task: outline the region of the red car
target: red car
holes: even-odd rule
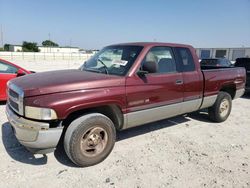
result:
[[[0,59],[0,101],[5,101],[7,96],[6,93],[6,85],[9,80],[15,78],[19,76],[22,76],[26,74],[30,74],[31,72],[20,67],[12,63],[2,59]]]

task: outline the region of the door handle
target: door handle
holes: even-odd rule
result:
[[[182,85],[183,83],[183,81],[181,80],[176,80],[176,85]]]

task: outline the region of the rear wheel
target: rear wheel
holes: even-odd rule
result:
[[[226,120],[230,114],[232,106],[232,99],[230,95],[228,93],[224,92],[219,92],[218,96],[215,103],[212,107],[208,108],[209,118],[213,121],[218,122],[222,122]]]
[[[107,117],[101,114],[97,113],[91,113],[93,114],[88,114],[81,117],[73,121],[69,126],[65,134],[64,143],[64,147],[66,152],[68,156],[76,165],[81,166],[90,166],[98,163],[102,161],[109,155],[113,148],[115,143],[116,137],[116,133],[114,125],[112,121]]]

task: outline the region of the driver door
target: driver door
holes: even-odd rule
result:
[[[139,125],[146,123],[155,121],[173,116],[180,113],[183,100],[183,80],[182,73],[177,70],[176,62],[171,47],[160,46],[151,48],[145,57],[142,63],[141,70],[149,72],[143,76],[134,75],[133,77],[128,77],[126,83],[127,107],[127,128]]]

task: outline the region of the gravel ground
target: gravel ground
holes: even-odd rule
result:
[[[0,187],[62,187],[163,187],[250,187],[250,120],[249,116],[250,112],[250,96],[233,101],[233,107],[231,115],[227,121],[219,124],[210,122],[204,112],[195,113],[177,117],[127,130],[119,133],[117,141],[113,151],[107,159],[98,165],[86,168],[79,168],[74,166],[66,156],[61,146],[53,153],[45,155],[38,155],[34,156],[18,143],[7,120],[4,112],[5,104],[0,105],[1,142],[0,145]]]

